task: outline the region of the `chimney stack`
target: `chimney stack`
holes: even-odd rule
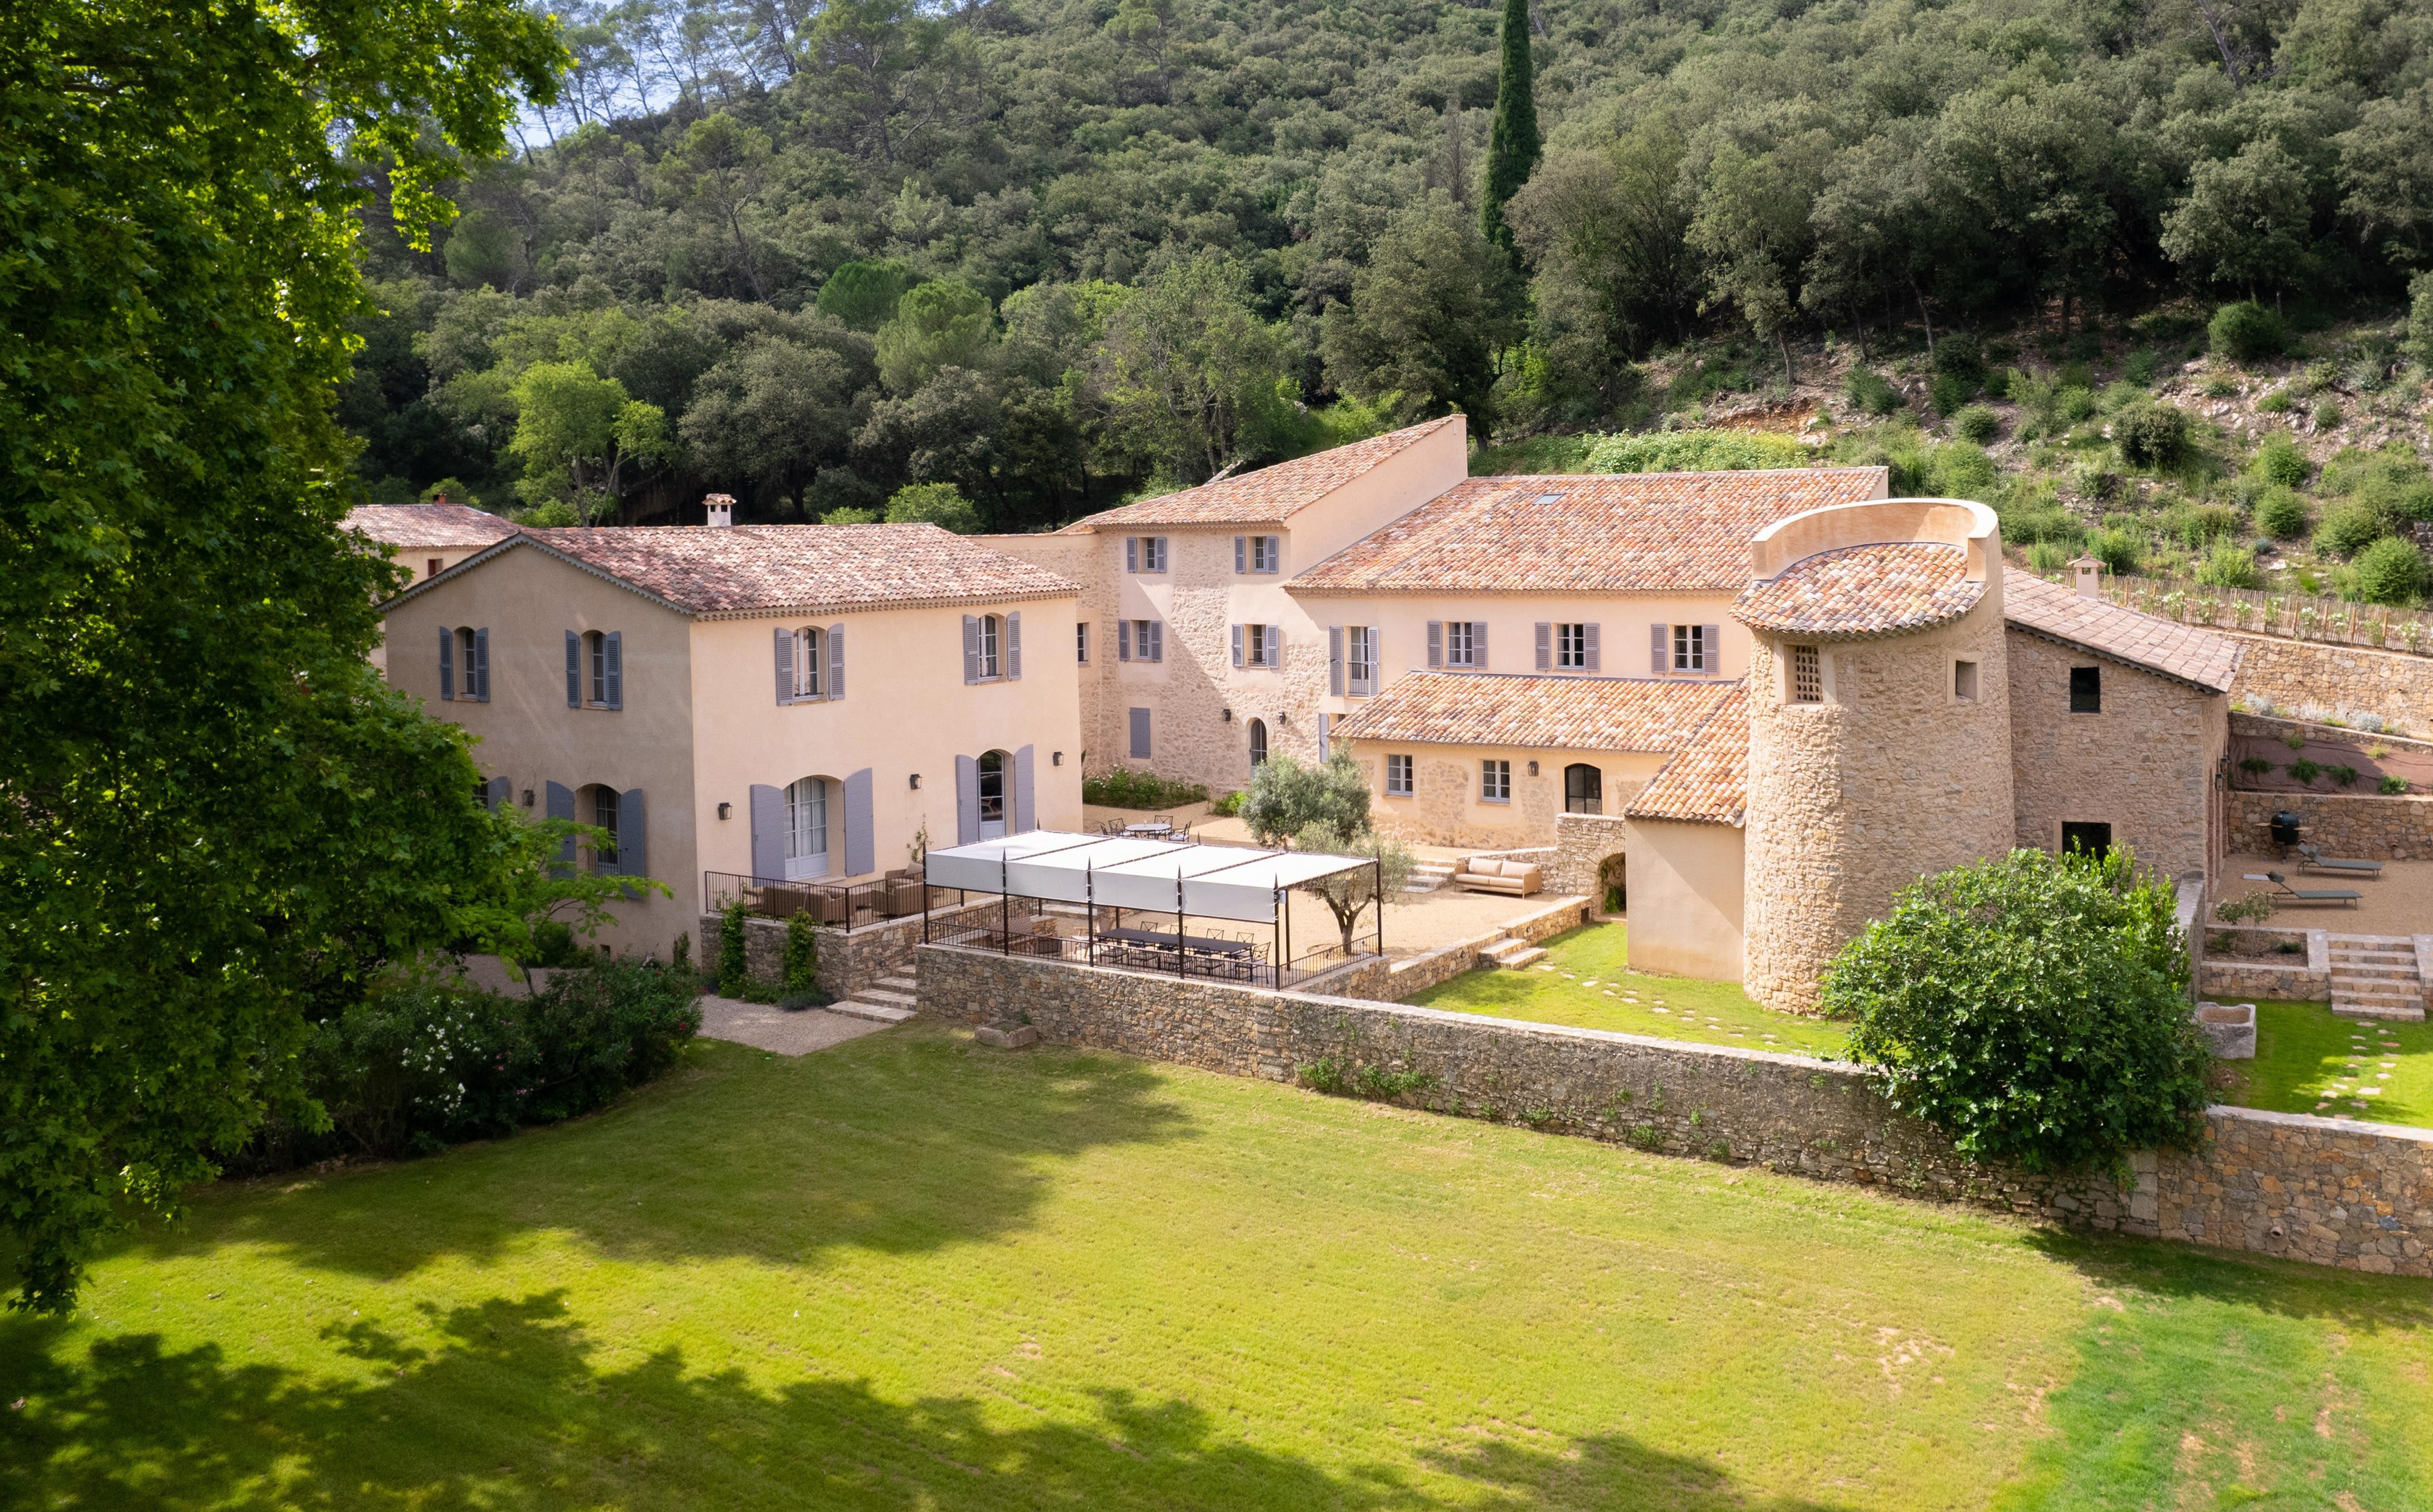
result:
[[[709,494],[705,500],[706,518],[706,524],[709,527],[720,528],[732,526],[734,503],[733,496],[723,494]]]
[[[2100,575],[2103,563],[2090,554],[2084,554],[2068,564],[2075,573],[2075,585],[2078,597],[2092,599],[2101,598]]]

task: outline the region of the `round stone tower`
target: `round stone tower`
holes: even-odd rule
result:
[[[1744,853],[1744,984],[1751,995],[1778,1010],[1812,1011],[1821,972],[1845,943],[1887,911],[1894,893],[1918,877],[2011,849],[2015,828],[1999,540],[1994,513],[1974,501],[1907,498],[1827,507],[1777,522],[1752,540],[1754,580],[1732,611],[1754,636],[1749,671],[1751,722]]]

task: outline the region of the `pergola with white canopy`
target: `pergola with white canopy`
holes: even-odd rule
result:
[[[1382,867],[1372,858],[1050,831],[1031,831],[926,853],[924,874],[928,886],[999,896],[1007,902],[996,940],[1012,950],[1011,899],[1019,898],[1080,906],[1086,912],[1088,960],[1098,960],[1102,939],[1154,951],[1160,968],[1169,953],[1178,975],[1223,975],[1193,966],[1192,957],[1225,953],[1196,948],[1184,924],[1191,917],[1268,925],[1276,934],[1277,975],[1291,959],[1286,893],[1320,879],[1365,869],[1382,885]],[[1173,916],[1173,936],[1120,928],[1102,935],[1097,923],[1101,908]],[[1382,899],[1378,906],[1376,950],[1382,956]]]

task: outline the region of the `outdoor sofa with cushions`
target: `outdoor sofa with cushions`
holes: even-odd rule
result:
[[[1541,892],[1543,884],[1541,868],[1537,863],[1489,857],[1471,857],[1465,858],[1461,868],[1452,879],[1455,885],[1470,889],[1526,896]]]

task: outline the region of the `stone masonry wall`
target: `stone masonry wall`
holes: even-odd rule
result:
[[[1619,811],[1609,814],[1593,815],[1566,813],[1557,818],[1555,853],[1545,871],[1546,884],[1552,892],[1591,896],[1595,907],[1603,907],[1602,890],[1598,882],[1600,865],[1608,857],[1625,854],[1625,822]]]
[[[2204,931],[2206,949],[2196,977],[2200,995],[2220,1000],[2328,1001],[2330,991],[2329,930],[2210,926]],[[2289,954],[2266,953],[2268,946],[2287,943],[2303,945],[2303,951]]]
[[[2115,841],[2132,847],[2139,860],[2169,875],[2208,872],[2208,819],[2217,762],[2227,739],[2226,700],[2015,630],[2009,635],[2016,843],[2022,846],[2057,851],[2064,821],[2109,823]],[[2101,668],[2101,713],[2069,713],[2070,668],[2089,665]]]
[[[2223,631],[2245,647],[2232,694],[2240,703],[2252,695],[2267,699],[2278,709],[2301,715],[2311,709],[2345,717],[2363,712],[2374,713],[2409,731],[2433,732],[2433,658],[2405,653]]]
[[[915,915],[847,930],[817,929],[819,991],[831,1001],[849,997],[886,977],[910,974],[923,928],[923,917]],[[782,981],[786,922],[754,916],[745,920],[746,976],[763,984]],[[723,915],[713,912],[701,914],[698,929],[701,947],[695,962],[706,972],[716,972],[723,924]],[[998,911],[999,904],[992,899],[933,911],[932,926]]]
[[[2270,836],[2271,814],[2284,808],[2298,812],[2304,820],[2304,838],[2328,857],[2417,861],[2433,858],[2433,795],[2411,794],[2392,796],[2338,793],[2254,792],[2235,790],[2229,793],[2231,850],[2247,855],[2277,855]],[[2339,887],[2337,879],[2325,878],[2310,884],[2292,877],[2293,886]]]
[[[1432,1078],[1401,1100],[1409,1105],[1813,1178],[1863,1183],[2101,1231],[2117,1231],[2383,1273],[2433,1275],[2433,1132],[2218,1107],[2208,1113],[2205,1148],[2135,1154],[2127,1188],[2105,1179],[2048,1180],[1965,1162],[1934,1129],[1892,1111],[1852,1068],[1769,1053],[1495,1019],[1392,1004],[1192,981],[934,945],[919,950],[924,1011],[975,1025],[1025,1014],[1043,1039],[1286,1083],[1321,1059]]]

